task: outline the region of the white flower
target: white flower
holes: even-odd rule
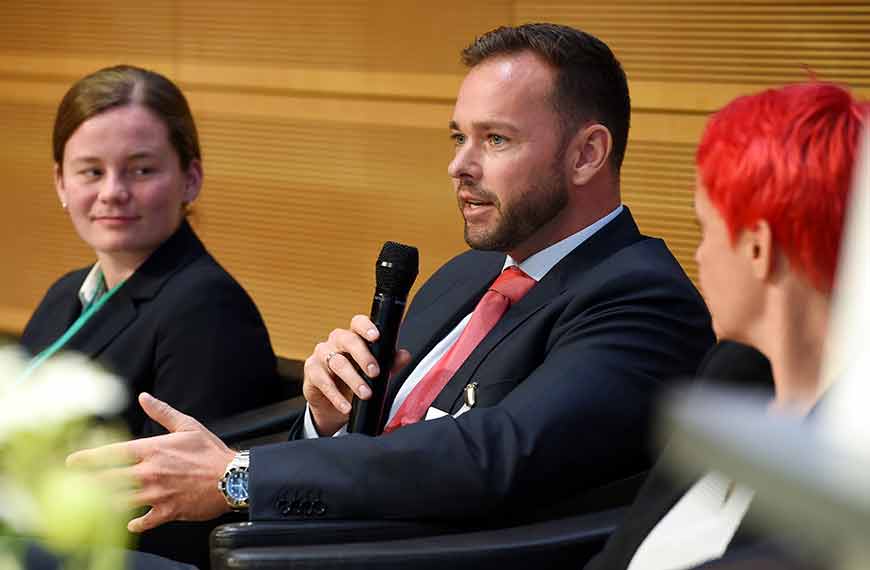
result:
[[[27,533],[36,528],[39,515],[39,506],[28,490],[23,488],[14,480],[0,476],[0,521],[3,521],[18,533]]]
[[[109,415],[119,413],[127,403],[126,390],[119,380],[83,356],[69,353],[57,355],[44,363],[29,376],[19,381],[27,363],[19,350],[11,348],[2,348],[0,352],[0,445],[18,431],[37,430],[52,425],[59,425],[74,419],[96,415]]]

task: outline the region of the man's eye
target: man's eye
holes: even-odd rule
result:
[[[146,176],[154,172],[154,168],[147,166],[142,167],[138,167],[133,169],[134,174],[137,176]]]
[[[492,134],[488,137],[491,145],[499,146],[507,142],[506,138],[500,135],[496,134]]]
[[[453,141],[454,145],[459,146],[465,143],[466,141],[466,136],[463,134],[458,133],[454,133],[450,135]]]

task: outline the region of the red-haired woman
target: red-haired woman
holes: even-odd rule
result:
[[[806,415],[817,403],[825,388],[819,377],[831,302],[831,292],[860,135],[869,109],[839,86],[814,82],[783,87],[736,99],[709,119],[698,150],[695,207],[703,238],[696,251],[701,289],[712,315],[717,337],[752,346],[768,358],[773,373],[773,407]],[[753,497],[753,491],[721,473],[709,472],[688,488],[670,490],[661,468],[655,468],[623,524],[587,570],[673,570],[689,568],[716,559],[735,546],[748,549],[749,560],[757,540],[741,526]],[[745,347],[742,352],[730,345],[724,358],[754,358]]]

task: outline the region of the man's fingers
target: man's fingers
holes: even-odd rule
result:
[[[145,392],[139,394],[139,402],[142,408],[149,417],[165,428],[171,433],[181,431],[187,431],[195,429],[199,426],[198,422],[192,418],[176,410],[166,403],[156,398]]]
[[[323,373],[319,374],[313,374],[310,378],[311,383],[332,405],[335,409],[339,410],[342,414],[346,414],[350,412],[350,404],[345,396],[336,384],[336,380],[334,380],[332,376]],[[333,359],[339,358],[338,354]]]
[[[141,487],[141,482],[136,475],[136,469],[134,465],[129,467],[115,467],[101,470],[93,473],[93,477],[109,492],[126,492]]]
[[[374,323],[366,315],[355,315],[351,321],[351,329],[360,336],[369,341],[373,341],[379,338],[379,332]]]
[[[396,374],[403,368],[411,361],[412,357],[411,353],[405,349],[399,349],[396,353],[394,359],[390,374]]]
[[[371,390],[368,385],[360,375],[358,370],[345,354],[338,353],[334,355],[330,360],[329,365],[329,370],[354,393],[362,399],[368,399],[371,395]]]
[[[156,505],[166,501],[166,493],[161,489],[147,488],[131,492],[126,495],[126,499],[128,507],[133,508],[143,507],[146,506],[154,508]]]
[[[141,460],[140,443],[147,439],[127,442],[120,442],[96,448],[78,451],[69,455],[66,459],[67,466],[74,467],[96,469],[103,469],[131,465]]]
[[[141,533],[154,528],[168,522],[170,522],[171,518],[161,513],[155,508],[151,508],[148,512],[141,516],[130,521],[127,526],[129,531],[135,533]]]
[[[373,378],[377,376],[379,372],[377,362],[371,353],[366,339],[357,332],[352,330],[336,329],[329,335],[328,341],[322,345],[324,363],[329,359],[329,367],[332,372],[338,372],[334,365],[335,356],[329,357],[332,353],[349,355],[349,358],[353,360],[366,375]]]

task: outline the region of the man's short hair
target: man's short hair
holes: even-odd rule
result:
[[[843,88],[822,81],[790,85],[739,98],[712,116],[708,122],[696,155],[699,179],[713,204],[723,217],[733,242],[742,230],[763,219],[770,224],[774,243],[783,250],[793,268],[807,277],[812,285],[820,291],[829,292],[833,284],[844,220],[862,126],[866,123],[867,104],[856,100]]]
[[[620,170],[626,150],[630,118],[630,98],[625,74],[619,62],[606,44],[594,36],[570,27],[547,23],[532,23],[514,27],[501,27],[486,33],[462,51],[462,62],[468,67],[473,67],[493,57],[530,51],[549,63],[556,71],[557,77],[552,99],[555,111],[563,121],[562,136],[571,136],[586,121],[593,120],[603,125],[610,131],[613,140],[611,163],[616,173]]]

